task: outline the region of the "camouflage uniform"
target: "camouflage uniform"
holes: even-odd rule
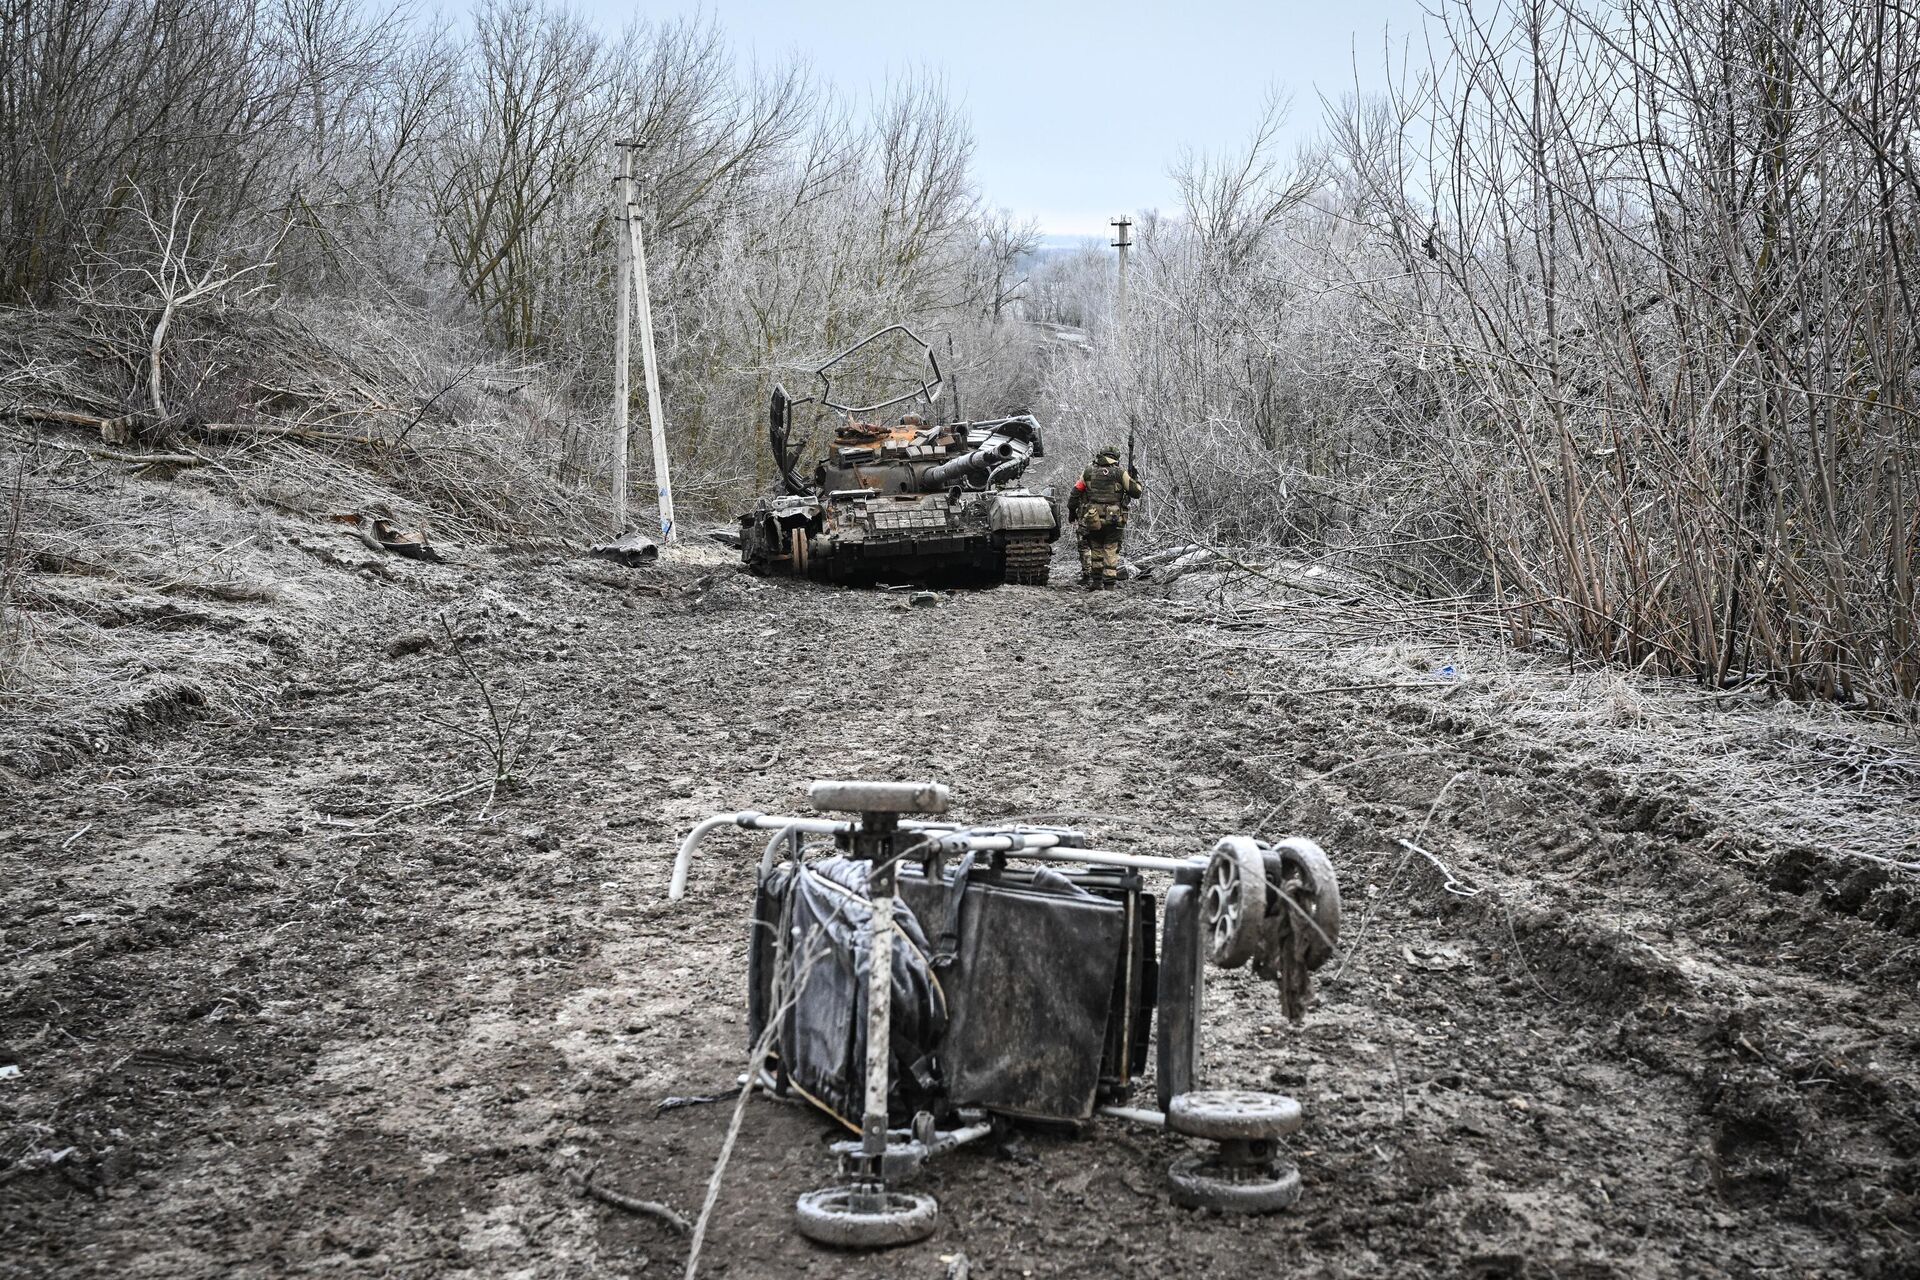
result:
[[[1119,556],[1131,501],[1144,495],[1141,484],[1120,464],[1118,448],[1102,447],[1075,486],[1069,501],[1069,516],[1075,521],[1079,539],[1083,584],[1090,589],[1111,589],[1117,585]]]

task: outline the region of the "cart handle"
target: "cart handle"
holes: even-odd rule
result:
[[[1069,862],[1142,870],[1177,871],[1206,864],[1203,855],[1180,858],[1140,855],[1078,847],[1086,838],[1082,832],[1061,828],[966,828],[954,823],[902,818],[899,828],[928,835],[928,843],[944,853],[999,852],[1042,861]],[[774,831],[780,835],[845,835],[855,830],[855,822],[831,819],[769,815],[752,810],[714,815],[698,823],[678,846],[667,897],[676,902],[683,897],[693,854],[712,832],[729,825],[748,830]]]

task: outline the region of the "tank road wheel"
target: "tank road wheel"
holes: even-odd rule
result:
[[[1238,968],[1254,957],[1261,940],[1267,905],[1267,870],[1262,851],[1255,842],[1244,837],[1226,837],[1214,846],[1202,883],[1202,913],[1211,963],[1222,968]]]
[[[808,542],[807,531],[803,525],[789,530],[789,563],[792,576],[803,579],[808,577]]]
[[[1053,552],[1053,548],[1043,535],[1008,536],[1005,542],[1003,580],[1006,584],[1045,586],[1049,581]]]
[[[937,1202],[930,1196],[917,1193],[846,1186],[837,1186],[805,1193],[796,1202],[797,1228],[804,1237],[827,1246],[855,1249],[876,1249],[922,1241],[932,1234],[938,1221]]]
[[[1173,1200],[1184,1207],[1234,1213],[1270,1213],[1285,1209],[1298,1202],[1302,1192],[1298,1168],[1289,1162],[1236,1164],[1197,1154],[1179,1158],[1168,1168]]]

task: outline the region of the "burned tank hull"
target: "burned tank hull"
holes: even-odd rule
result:
[[[741,549],[746,566],[757,574],[789,576],[848,585],[996,586],[1003,583],[1046,585],[1061,522],[1049,496],[1025,490],[954,490],[931,493],[879,493],[863,490],[764,499],[741,519]]]
[[[1017,487],[1030,461],[1045,455],[1040,424],[1028,413],[990,420],[930,424],[912,412],[891,423],[864,421],[860,417],[913,398],[931,408],[940,395],[941,377],[931,347],[897,324],[864,340],[817,368],[822,390],[814,397],[796,401],[778,384],[772,389],[767,442],[786,493],[761,499],[741,520],[740,546],[745,567],[758,574],[791,576],[843,584],[999,585],[1003,583],[1045,585],[1062,523],[1050,493]],[[929,375],[916,392],[877,404],[853,406],[833,398],[828,370],[889,334],[904,335],[923,354]],[[798,472],[792,446],[794,409],[814,401],[837,416],[830,444],[808,480]]]

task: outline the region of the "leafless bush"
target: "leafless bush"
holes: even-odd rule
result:
[[[1451,97],[1420,89],[1440,147],[1426,165],[1375,166],[1373,184],[1432,335],[1436,372],[1424,380],[1474,465],[1454,485],[1501,591],[1585,651],[1719,681],[1763,672],[1797,695],[1910,699],[1920,690],[1920,649],[1913,631],[1920,436],[1912,412],[1916,333],[1908,258],[1920,211],[1905,140],[1916,108],[1911,21],[1879,6],[1622,1],[1604,7],[1546,4],[1508,19],[1453,12],[1444,27],[1452,63],[1429,84],[1470,87]]]
[[[460,669],[476,692],[484,712],[477,729],[444,717],[428,715],[434,722],[455,732],[480,748],[490,769],[488,809],[495,790],[512,782],[530,746],[532,731],[525,715],[525,697],[519,695],[510,706],[504,706],[490,683],[463,650],[461,640],[445,616],[439,618],[442,633]]]
[[[1279,181],[1261,152],[1264,126],[1241,156],[1186,169],[1184,217],[1142,220],[1131,323],[1089,360],[1063,363],[1054,390],[1060,413],[1089,436],[1140,423],[1146,472],[1163,501],[1152,522],[1319,543],[1383,576],[1435,593],[1474,590],[1499,601],[1521,643],[1547,634],[1583,653],[1718,683],[1763,676],[1793,695],[1910,706],[1920,687],[1914,580],[1920,553],[1920,456],[1913,246],[1920,237],[1920,180],[1912,149],[1920,98],[1915,19],[1886,5],[1831,6],[1804,0],[1549,0],[1525,6],[1446,6],[1429,23],[1431,60],[1380,97],[1331,105],[1328,163],[1314,192]]]

